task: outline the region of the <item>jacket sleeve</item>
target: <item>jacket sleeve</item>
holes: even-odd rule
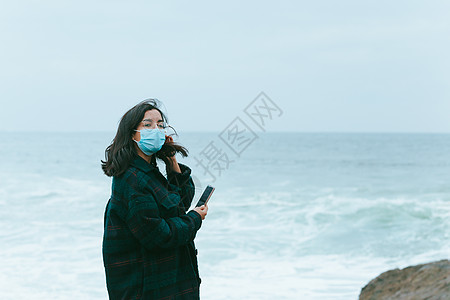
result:
[[[188,210],[191,205],[195,192],[195,186],[191,176],[191,169],[187,166],[183,164],[178,163],[180,167],[181,173],[173,171],[167,174],[169,184],[168,188],[169,192],[173,192],[179,194],[181,199],[180,205],[182,205],[185,212]]]
[[[163,248],[172,248],[187,244],[194,240],[196,234],[201,226],[202,220],[200,215],[196,211],[191,211],[179,217],[175,217],[167,219],[161,218],[157,204],[152,195],[148,194],[143,195],[141,194],[130,199],[126,221],[132,233],[147,249],[151,250],[158,247]]]

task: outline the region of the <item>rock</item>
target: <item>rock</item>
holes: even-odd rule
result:
[[[389,299],[396,300],[450,300],[450,260],[442,260],[440,261],[408,267],[401,270],[396,269],[385,272],[369,282],[361,291],[359,300],[385,300]]]

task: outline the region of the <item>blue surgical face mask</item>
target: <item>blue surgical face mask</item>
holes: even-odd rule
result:
[[[159,129],[155,128],[156,129],[150,129],[134,130],[140,132],[140,137],[141,135],[140,141],[138,141],[134,140],[145,155],[151,155],[155,153],[161,149],[165,141],[165,133]]]

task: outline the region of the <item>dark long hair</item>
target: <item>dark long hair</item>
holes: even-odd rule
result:
[[[116,135],[111,144],[105,149],[105,161],[101,160],[102,169],[107,176],[119,176],[128,168],[131,162],[137,154],[136,145],[132,138],[133,134],[144,117],[146,111],[154,109],[158,110],[161,114],[163,120],[166,124],[168,121],[167,116],[160,110],[161,102],[156,99],[147,99],[136,105],[125,113],[122,117],[119,124]],[[188,157],[188,150],[184,147],[173,142],[169,142],[167,140],[159,151],[152,155],[151,159],[151,163],[156,166],[156,158],[163,160],[165,164],[171,168],[169,158],[178,152],[184,157]]]

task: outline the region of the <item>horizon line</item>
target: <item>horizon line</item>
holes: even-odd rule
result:
[[[314,134],[450,134],[450,131],[298,131],[288,130],[284,131],[278,130],[266,130],[268,131],[257,130],[256,132],[261,134],[270,133],[291,133]],[[41,133],[115,133],[117,130],[37,130],[32,132]],[[224,130],[178,130],[177,133],[220,133]],[[25,130],[0,130],[0,133],[17,133],[30,132]]]

